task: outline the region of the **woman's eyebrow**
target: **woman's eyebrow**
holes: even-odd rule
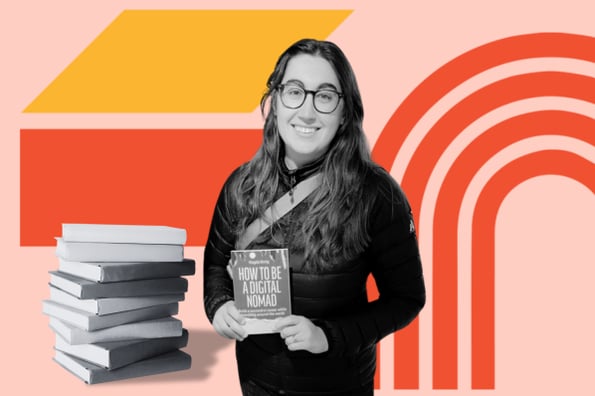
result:
[[[319,86],[315,89],[330,88],[338,92],[339,90],[334,84],[326,82],[318,85]],[[291,80],[287,80],[284,84],[294,84],[299,86],[303,88],[305,88],[305,86],[302,81],[301,81],[297,79],[289,79]]]
[[[297,85],[303,88],[304,88],[304,84],[299,80],[295,79],[291,79],[286,81],[282,84],[288,85],[286,84],[292,84]]]
[[[318,89],[325,88],[330,88],[336,91],[339,91],[337,87],[334,84],[330,83],[323,83],[318,86]]]

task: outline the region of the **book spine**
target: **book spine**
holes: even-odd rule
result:
[[[82,299],[91,298],[124,297],[145,296],[152,295],[175,294],[187,292],[188,283],[187,279],[179,277],[177,278],[169,278],[123,282],[106,283],[91,285],[86,285],[83,289],[81,295]]]
[[[114,369],[125,366],[134,362],[152,357],[178,349],[186,347],[188,342],[188,331],[184,328],[182,335],[178,337],[145,340],[132,343],[110,351],[108,369]]]
[[[50,284],[80,299],[92,299],[114,297],[137,297],[144,296],[186,293],[188,287],[188,279],[181,277],[152,279],[106,283],[98,283],[65,274],[55,272],[50,274]]]
[[[178,319],[172,317],[128,323],[94,331],[87,331],[67,324],[54,317],[50,317],[50,328],[59,335],[71,345],[118,341],[123,341],[137,339],[161,338],[181,336],[182,332],[182,322]]]
[[[49,284],[70,294],[79,298],[83,295],[83,291],[81,285],[74,282],[70,280],[60,276],[55,273],[50,273],[50,279]]]
[[[90,384],[94,384],[113,381],[177,371],[188,369],[191,367],[191,356],[181,350],[177,350],[131,364],[114,370],[109,370],[66,354],[59,351],[55,351],[54,361],[84,381]]]
[[[163,278],[175,277],[189,275],[194,275],[195,271],[195,260],[186,258],[180,262],[152,262],[130,263],[123,263],[120,265],[114,265],[110,262],[100,266],[102,275],[101,282],[105,283],[132,280]]]
[[[165,226],[145,225],[118,225],[96,224],[74,224],[66,223],[62,225],[62,238],[66,241],[88,242],[111,243],[132,243],[155,244],[185,244],[187,236],[185,229]]]
[[[105,328],[127,323],[144,320],[155,319],[172,315],[176,315],[178,312],[178,303],[170,303],[146,308],[101,316],[95,315],[88,316],[87,325],[84,329],[91,331]]]
[[[184,249],[183,245],[164,245],[113,243],[70,242],[66,242],[62,238],[57,238],[56,256],[68,261],[95,262],[134,262],[138,261],[145,262],[178,262],[183,261],[184,255]]]
[[[98,300],[90,299],[80,299],[70,294],[50,285],[50,300],[58,303],[90,313],[99,314],[100,305]]]
[[[114,370],[107,370],[100,368],[93,371],[91,383],[98,383],[125,379],[165,373],[189,369],[191,365],[191,357],[184,352],[178,350],[159,355],[153,358],[146,359]]]
[[[100,264],[98,263],[72,262],[59,258],[59,263],[58,270],[61,272],[85,279],[96,282],[102,281],[102,270]]]
[[[179,302],[184,300],[184,294],[175,294],[171,295],[166,295],[147,296],[137,297],[105,298],[97,299],[97,314],[101,316],[121,312],[144,308],[159,305]]]

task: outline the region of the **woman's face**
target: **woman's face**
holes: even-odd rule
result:
[[[299,107],[295,109],[288,108],[281,102],[280,91],[277,96],[276,111],[278,130],[285,145],[286,163],[290,169],[302,166],[316,160],[326,152],[342,121],[343,115],[343,99],[339,100],[339,105],[333,112],[326,114],[318,112],[314,106],[314,95],[306,94],[305,102]],[[322,57],[305,54],[299,54],[290,59],[287,65],[282,82],[286,86],[298,86],[305,90],[316,91],[320,89],[327,89],[342,92],[337,76],[330,63]]]

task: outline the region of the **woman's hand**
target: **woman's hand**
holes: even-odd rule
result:
[[[241,341],[243,341],[247,336],[246,330],[241,326],[245,324],[245,320],[235,306],[234,301],[228,301],[221,306],[216,312],[213,319],[213,326],[217,333],[224,337]]]
[[[280,331],[280,336],[284,339],[288,349],[292,351],[301,350],[305,350],[315,354],[326,352],[329,348],[328,341],[325,334],[321,328],[317,326],[309,319],[305,317],[296,315],[290,315],[290,316],[278,319],[276,325],[276,329]]]

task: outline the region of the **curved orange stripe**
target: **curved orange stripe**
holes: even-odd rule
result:
[[[466,190],[476,172],[491,157],[500,150],[517,141],[537,135],[560,134],[587,141],[594,138],[592,132],[595,128],[595,121],[588,117],[577,114],[560,111],[541,111],[513,117],[500,123],[489,129],[467,146],[455,161],[446,175],[437,198],[433,226],[434,239],[433,254],[434,259],[433,274],[435,280],[433,293],[434,331],[434,367],[435,381],[435,387],[442,389],[456,389],[457,368],[457,321],[452,319],[457,317],[457,271],[458,221],[461,204]],[[484,378],[493,372],[493,343],[484,340],[481,346],[483,354],[480,358],[474,353],[473,368],[474,374],[482,372]],[[485,315],[491,315],[487,307],[483,307]],[[487,333],[493,333],[493,329],[482,329]],[[483,239],[485,235],[473,233],[478,237]],[[473,332],[475,342],[477,333]]]
[[[529,178],[546,174],[562,175],[573,179],[585,185],[595,194],[595,164],[575,154],[556,150],[547,150],[526,155],[508,164],[493,176],[483,189],[477,201],[472,226],[473,235],[481,235],[483,238],[474,238],[472,245],[472,307],[473,357],[474,366],[479,365],[479,370],[472,372],[472,388],[477,389],[494,389],[494,363],[493,348],[485,348],[494,344],[494,249],[495,226],[498,210],[505,197],[513,188]]]
[[[441,67],[429,76],[411,92],[393,114],[378,139],[374,147],[373,154],[375,160],[387,169],[391,168],[397,154],[410,131],[423,115],[440,99],[448,92],[470,78],[492,67],[517,60],[542,57],[555,57],[570,58],[595,62],[595,37],[564,33],[536,33],[510,37],[491,42],[471,50],[455,58]]]
[[[595,79],[580,75],[557,72],[539,72],[510,77],[493,83],[473,93],[449,110],[430,130],[420,144],[413,156],[402,181],[402,185],[410,200],[414,216],[417,222],[424,192],[434,166],[444,151],[462,130],[482,115],[505,104],[525,98],[544,96],[559,96],[575,98],[595,102]],[[434,303],[433,310],[434,369],[433,374],[435,389],[455,389],[457,381],[457,297],[456,262],[442,261],[433,265],[433,299]],[[435,234],[435,241],[441,234]],[[437,208],[436,212],[442,211]]]
[[[418,218],[424,192],[433,169],[438,160],[448,146],[464,128],[481,116],[503,105],[523,99],[544,96],[552,96],[567,97],[585,100],[595,103],[595,79],[591,77],[561,72],[538,72],[509,77],[491,84],[478,90],[462,100],[445,113],[427,133],[416,150],[403,177],[402,184],[412,204],[414,216]]]

